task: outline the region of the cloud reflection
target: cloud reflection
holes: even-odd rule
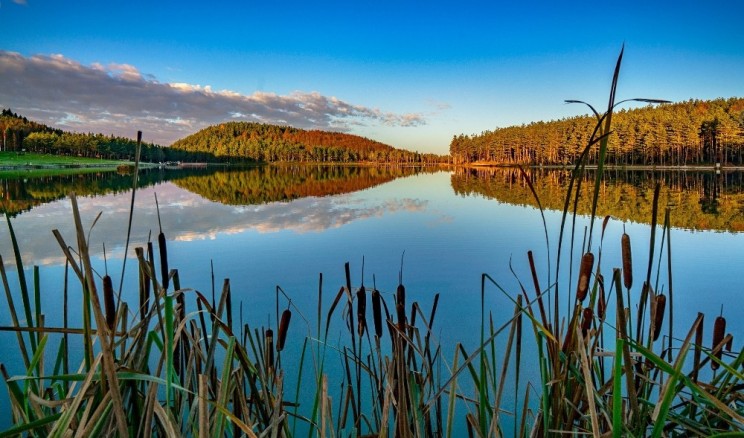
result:
[[[167,182],[137,191],[130,248],[146,244],[149,234],[155,240],[159,229],[154,197],[157,192],[163,229],[168,239],[183,241],[214,239],[220,234],[237,234],[249,231],[270,233],[288,230],[298,233],[320,232],[334,228],[338,228],[355,221],[401,212],[421,212],[427,208],[427,201],[408,198],[376,201],[362,198],[350,194],[324,197],[308,197],[289,202],[279,202],[248,206],[228,206],[212,202]],[[37,207],[12,220],[25,266],[58,264],[64,260],[59,246],[52,236],[51,229],[59,229],[69,245],[75,244],[70,201],[66,199]],[[81,197],[78,202],[85,229],[89,229],[98,212],[103,213],[91,232],[91,253],[101,256],[105,242],[108,259],[121,258],[125,242],[130,194]],[[0,248],[11,249],[7,228],[3,227],[0,237]],[[12,253],[2,250],[5,264],[13,264]]]

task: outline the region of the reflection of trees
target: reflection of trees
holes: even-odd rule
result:
[[[132,175],[121,175],[115,172],[108,171],[73,174],[55,175],[40,175],[36,176],[32,173],[23,177],[0,179],[0,211],[14,216],[36,206],[63,198],[71,192],[85,196],[110,194],[130,190],[132,185]],[[173,179],[187,177],[191,175],[208,173],[212,170],[191,170],[142,169],[139,174],[138,187],[147,187],[165,181]]]
[[[311,196],[325,196],[353,192],[372,187],[392,180],[396,178],[411,175],[422,170],[410,167],[347,167],[298,165],[294,166],[267,166],[241,170],[224,169],[210,174],[183,178],[173,182],[178,186],[213,201],[231,205],[247,205],[290,200]]]
[[[661,183],[660,207],[669,206],[673,209],[671,217],[672,226],[698,230],[744,231],[744,172],[724,172],[717,174],[711,172],[653,171],[628,171],[612,170],[605,172],[605,179],[601,187],[596,214],[601,216],[610,215],[622,221],[650,221],[654,188],[657,182]],[[532,193],[517,169],[490,168],[486,169],[458,169],[452,176],[451,181],[454,191],[461,195],[479,195],[516,205],[537,206]],[[561,170],[535,170],[527,171],[544,208],[562,211],[570,172]],[[582,184],[582,195],[577,208],[579,214],[588,215],[591,211],[591,198],[590,193],[593,189],[593,172],[588,172]]]

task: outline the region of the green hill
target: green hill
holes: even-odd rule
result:
[[[208,127],[173,143],[172,148],[197,154],[202,153],[210,154],[219,160],[270,162],[314,162],[357,163],[361,162],[378,163],[428,163],[445,161],[445,158],[432,154],[423,154],[400,149],[366,138],[349,134],[316,130],[304,130],[286,126],[244,122],[229,122]]]

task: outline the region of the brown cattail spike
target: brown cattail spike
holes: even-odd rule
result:
[[[282,313],[278,330],[278,336],[277,340],[276,347],[277,352],[281,352],[284,347],[291,318],[291,312],[288,308]]]
[[[583,311],[583,317],[581,326],[582,334],[585,338],[591,326],[593,318],[593,312],[591,308],[585,308]]]
[[[273,330],[267,329],[265,332],[265,350],[264,348],[265,357],[264,359],[266,368],[270,369],[274,367],[274,353]]]
[[[405,288],[402,283],[398,285],[396,292],[396,305],[400,305],[404,307],[405,309],[405,303],[406,299]]]
[[[162,283],[163,289],[168,289],[169,284],[168,267],[168,263],[166,241],[164,233],[160,232],[158,236],[158,242],[160,254],[160,262]]]
[[[366,291],[364,286],[362,285],[357,293],[357,311],[358,327],[358,331],[359,337],[363,335],[366,329]]]
[[[406,330],[405,329],[406,322],[405,307],[402,305],[398,304],[397,306],[396,304],[396,310],[398,321],[398,329],[402,331]]]
[[[665,295],[661,294],[656,296],[655,303],[654,325],[653,340],[656,341],[661,333],[661,327],[663,323],[665,309],[666,299]]]
[[[730,352],[732,351],[733,343],[733,335],[729,334],[728,336],[729,336],[728,340],[725,346],[725,350],[728,352]]]
[[[713,339],[713,343],[712,348],[716,348],[723,341],[726,328],[726,321],[724,317],[718,316],[714,323]],[[721,360],[723,347],[722,345],[721,347],[715,355],[717,359]],[[718,369],[720,365],[715,361],[711,361],[711,368],[714,370]]]
[[[586,297],[588,291],[590,275],[593,268],[594,256],[591,252],[587,252],[582,256],[581,262],[576,296],[579,301],[583,301]]]
[[[383,330],[382,323],[382,318],[381,297],[379,292],[375,288],[372,293],[373,318],[374,320],[375,333],[378,338],[381,338]]]
[[[629,235],[625,233],[622,234],[621,241],[622,258],[623,268],[623,277],[624,285],[626,289],[631,289],[633,280],[631,246]]]
[[[110,330],[113,330],[115,326],[116,316],[116,311],[114,294],[111,277],[106,274],[103,278],[103,292],[106,321],[108,326]]]

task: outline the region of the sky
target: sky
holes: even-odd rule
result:
[[[583,2],[495,1],[488,2],[390,1],[245,1],[189,2],[0,0],[0,106],[62,129],[134,137],[142,129],[144,140],[166,145],[209,125],[232,120],[287,124],[300,128],[327,129],[360,135],[405,149],[446,154],[453,135],[474,134],[502,127],[585,114],[585,107],[563,103],[567,98],[588,101],[600,108],[606,105],[614,65],[621,48],[625,49],[617,97],[677,100],[744,97],[744,1]]]

